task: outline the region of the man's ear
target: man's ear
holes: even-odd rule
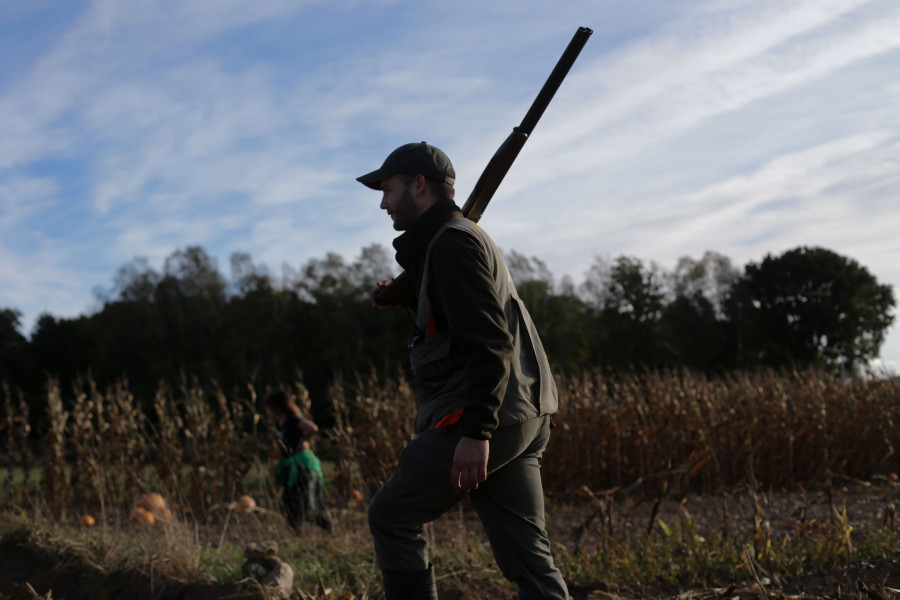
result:
[[[418,208],[419,216],[423,213],[436,202],[436,198],[432,195],[426,179],[420,174],[415,176],[409,187],[414,201]]]
[[[429,190],[426,179],[423,174],[419,174],[414,177],[412,184],[414,186],[414,190],[413,195],[415,196],[422,195],[426,195]]]

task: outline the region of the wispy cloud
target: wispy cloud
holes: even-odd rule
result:
[[[550,133],[542,133],[541,152],[532,153],[530,161],[542,164],[517,181],[520,187],[531,186],[536,178],[562,170],[573,174],[589,171],[606,162],[639,160],[642,153],[685,131],[704,126],[709,120],[823,78],[849,65],[900,48],[900,6],[884,3],[881,12],[864,20],[852,19],[840,26],[835,21],[866,2],[795,2],[786,10],[775,10],[774,5],[761,4],[761,12],[711,17],[706,21],[690,18],[668,27],[660,36],[641,41],[614,54],[597,59],[570,82],[574,88],[567,96],[570,110],[556,111]]]

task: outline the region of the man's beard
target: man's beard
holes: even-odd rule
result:
[[[417,217],[416,210],[416,206],[409,185],[406,185],[402,195],[393,213],[394,221],[393,225],[395,230],[400,231],[404,231],[410,227],[415,221]]]

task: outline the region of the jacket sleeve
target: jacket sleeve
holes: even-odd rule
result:
[[[498,424],[498,412],[503,400],[509,379],[513,340],[509,331],[502,301],[497,296],[493,277],[485,251],[477,240],[466,232],[450,229],[443,233],[432,250],[429,296],[437,325],[449,327],[458,350],[462,353],[467,379],[466,401],[460,423],[462,435],[478,439],[489,439]]]

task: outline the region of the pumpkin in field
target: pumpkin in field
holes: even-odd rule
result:
[[[151,493],[142,496],[138,504],[138,506],[152,513],[155,513],[161,511],[166,508],[166,500],[158,493]]]
[[[141,497],[138,504],[138,507],[151,513],[155,520],[163,521],[167,521],[171,520],[171,513],[164,498],[158,493],[150,493]]]
[[[82,515],[79,519],[79,526],[84,527],[91,527],[95,525],[95,519],[91,515]]]
[[[153,525],[156,520],[153,513],[139,506],[133,509],[131,513],[131,519],[139,523],[146,525]]]
[[[256,508],[256,504],[255,500],[251,497],[247,495],[243,495],[239,497],[237,502],[238,508],[241,512],[247,512],[251,511]]]

